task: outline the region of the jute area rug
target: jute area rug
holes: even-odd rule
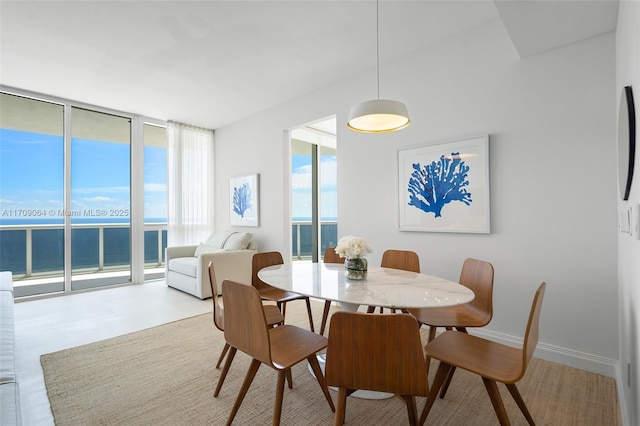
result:
[[[224,343],[224,335],[213,326],[211,314],[207,314],[87,345],[41,356],[47,391],[56,425],[224,425],[251,360],[239,351],[219,396],[214,399],[213,392],[221,371],[214,367]],[[618,407],[614,380],[534,358],[525,376],[518,385],[537,425],[619,425]],[[497,425],[498,421],[480,378],[458,369],[445,398],[436,402],[427,420],[426,425]],[[293,369],[294,389],[285,388],[282,418],[282,425],[333,425],[333,416],[316,382],[304,361]],[[265,425],[271,423],[274,403],[275,371],[262,365],[234,421],[234,425]],[[346,425],[404,425],[408,423],[404,405],[399,399],[367,400],[350,397],[347,402]],[[303,302],[291,302],[287,308],[287,323],[309,327]],[[513,425],[527,425],[525,420],[504,386],[499,386]],[[319,324],[323,304],[314,303],[312,308]],[[422,410],[425,398],[418,398],[418,410]],[[434,361],[431,370],[431,379],[438,367]],[[338,394],[332,389],[331,393],[335,403]],[[423,327],[422,332],[425,339],[427,328]]]

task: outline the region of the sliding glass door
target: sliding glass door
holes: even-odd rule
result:
[[[64,227],[64,110],[63,105],[7,94],[0,92],[0,270],[13,272],[16,296],[62,292],[64,288],[64,260],[65,256]]]
[[[167,226],[168,210],[167,187],[167,131],[166,127],[144,123],[144,131],[144,228],[144,280],[164,278],[164,257],[167,244]]]
[[[71,195],[69,217],[71,224],[71,258],[72,290],[127,283],[131,281],[131,181],[131,119],[84,109],[71,107],[71,142],[70,169]]]
[[[164,249],[167,243],[166,232],[167,214],[166,129],[161,122],[146,123],[139,117],[114,114],[55,101],[46,101],[19,94],[1,92],[0,101],[0,270],[12,272],[16,297],[82,290],[160,278],[164,276]]]
[[[327,247],[335,247],[337,241],[337,194],[335,117],[298,128],[291,131],[291,187],[292,259],[317,261],[318,263]]]

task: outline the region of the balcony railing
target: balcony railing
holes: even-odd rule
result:
[[[302,260],[303,259],[310,259],[312,255],[312,223],[309,221],[296,221],[292,223],[292,255],[294,259]],[[320,228],[320,253],[323,253],[326,248],[331,247],[335,247],[337,243],[337,221],[322,221]]]
[[[12,271],[15,281],[44,277],[61,276],[64,270],[64,225],[50,225],[0,225],[0,269]],[[71,250],[73,273],[98,273],[104,271],[127,270],[130,266],[130,224],[73,224]],[[144,225],[144,254],[145,268],[155,268],[162,267],[164,263],[164,250],[167,244],[166,231],[166,223],[154,223]]]
[[[26,225],[0,225],[0,270],[12,271],[14,281],[17,287],[22,287],[19,292],[21,296],[63,291],[64,271],[64,227],[60,224],[48,224]],[[73,290],[129,282],[131,257],[130,252],[130,243],[131,233],[129,224],[105,224],[72,224],[71,253],[72,273],[74,277]],[[164,275],[164,254],[167,243],[167,223],[146,223],[144,227],[144,250],[145,278],[151,279],[160,278]],[[297,221],[292,223],[293,259],[306,260],[311,259],[312,249],[312,224],[308,221]],[[328,247],[335,246],[337,241],[337,221],[321,223],[321,254]],[[28,291],[26,286],[35,288]]]

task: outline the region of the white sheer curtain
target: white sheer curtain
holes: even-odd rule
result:
[[[214,149],[214,139],[212,130],[205,129],[174,122],[168,122],[167,130],[168,140],[168,165],[167,169],[168,195],[168,228],[167,237],[169,246],[194,245],[205,240],[213,230],[213,211],[214,204],[213,195],[214,173],[213,169]]]

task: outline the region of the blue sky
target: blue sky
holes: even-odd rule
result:
[[[36,217],[51,219],[62,219],[60,212],[63,208],[64,187],[63,180],[63,137],[0,129],[0,205],[2,210],[0,219],[29,219],[29,212]],[[102,218],[121,218],[128,217],[130,193],[130,148],[128,144],[92,141],[73,138],[72,143],[72,168],[71,172],[72,200],[72,211],[78,212],[78,217],[88,218],[84,213],[91,212]],[[145,147],[144,153],[145,205],[145,218],[166,218],[166,150],[159,147]]]
[[[292,158],[292,218],[311,218],[311,156],[294,155]],[[321,218],[334,219],[337,217],[337,200],[336,161],[335,155],[321,155],[320,160],[321,190],[320,196],[321,210]]]
[[[41,218],[62,220],[61,212],[64,206],[63,137],[4,129],[0,129],[0,220]],[[72,212],[81,218],[123,218],[112,213],[121,214],[129,210],[130,188],[130,148],[128,144],[93,141],[74,138],[72,142],[72,169],[71,173],[72,199]],[[144,150],[144,219],[167,219],[167,198],[166,149],[148,145]],[[292,156],[292,217],[297,218],[311,218],[311,168],[309,156]],[[336,176],[336,155],[322,155],[321,160],[321,218],[333,219],[337,217]],[[28,216],[28,212],[38,212],[33,216]],[[89,211],[95,216],[87,216]]]

